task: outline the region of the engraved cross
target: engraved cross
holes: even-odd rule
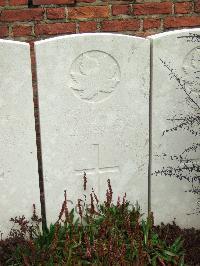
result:
[[[96,161],[97,162],[95,166],[91,168],[79,169],[75,170],[77,176],[83,176],[85,171],[86,175],[89,174],[97,175],[98,177],[98,191],[100,191],[100,176],[106,173],[120,173],[120,169],[119,166],[112,166],[104,167],[100,167],[100,159],[99,144],[93,144],[95,148],[95,156],[97,156]],[[106,177],[109,178],[109,177],[110,176]]]

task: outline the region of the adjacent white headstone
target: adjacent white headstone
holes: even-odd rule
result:
[[[148,132],[149,77],[149,58],[150,51],[149,40],[117,34],[81,34],[54,38],[42,41],[36,42],[36,54],[40,112],[41,131],[45,187],[46,205],[48,222],[52,222],[57,219],[63,198],[63,190],[67,189],[68,200],[70,200],[69,207],[75,206],[77,199],[83,196],[83,175],[86,171],[90,191],[93,186],[100,199],[106,194],[107,181],[110,177],[114,194],[123,196],[126,191],[129,200],[134,204],[138,199],[143,212],[147,212],[148,192]]]
[[[13,224],[9,221],[11,217],[20,216],[24,215],[28,220],[32,215],[33,208],[32,206],[35,202],[38,213],[40,214],[39,193],[39,183],[37,167],[36,141],[33,102],[30,56],[30,49],[28,44],[17,42],[4,40],[0,40],[0,231],[6,236]]]
[[[182,227],[200,227],[200,174],[200,81],[200,29],[193,29],[191,30],[182,30],[160,34],[151,37],[152,45],[152,131],[152,157],[151,204],[155,217],[156,223],[165,222],[172,222],[175,218],[176,223]]]

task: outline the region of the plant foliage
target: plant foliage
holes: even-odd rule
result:
[[[121,200],[119,196],[115,205],[113,202],[113,193],[109,178],[105,201],[100,203],[94,191],[90,194],[90,205],[87,206],[85,201],[78,199],[78,209],[79,215],[75,214],[74,209],[68,211],[66,190],[64,193],[64,199],[60,213],[57,222],[51,225],[46,231],[42,233],[39,225],[41,221],[37,216],[34,208],[33,216],[30,223],[23,217],[19,217],[11,220],[19,227],[12,229],[8,238],[0,241],[0,262],[4,265],[69,265],[164,265],[184,265],[184,255],[182,247],[182,241],[179,237],[171,246],[167,245],[165,241],[159,238],[157,234],[153,232],[153,217],[152,212],[147,219],[143,219],[138,206],[131,206],[130,202],[126,200],[126,193]],[[84,189],[86,189],[86,175],[84,175]]]

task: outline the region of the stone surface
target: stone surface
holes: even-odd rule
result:
[[[155,217],[155,223],[165,222],[163,223],[172,222],[175,218],[176,223],[182,227],[193,227],[200,228],[200,221],[199,217],[200,211],[200,143],[199,139],[200,135],[200,29],[192,29],[190,30],[182,30],[166,33],[156,35],[150,38],[152,41],[152,142],[152,164],[151,195],[151,204]]]
[[[0,191],[1,189],[0,198],[0,231],[6,235],[13,224],[8,220],[12,217],[25,215],[29,219],[32,214],[32,206],[35,202],[38,213],[40,214],[39,193],[39,182],[37,168],[36,139],[33,104],[32,83],[29,45],[23,43],[4,40],[0,40]]]
[[[138,200],[143,212],[147,213],[148,186],[148,116],[149,84],[149,40],[116,34],[81,34],[54,38],[47,40],[36,42],[36,54],[40,112],[41,131],[45,185],[46,205],[48,222],[56,221],[63,198],[63,192],[66,188],[70,207],[75,207],[78,198],[82,197],[83,193],[89,193],[93,186],[100,199],[106,194],[107,179],[110,178],[115,196],[127,194],[127,198],[134,203]],[[88,187],[86,192],[83,191],[83,176],[85,170],[88,180]]]

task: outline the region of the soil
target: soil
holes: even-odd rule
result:
[[[177,239],[180,235],[184,241],[183,245],[185,252],[185,261],[186,265],[193,266],[200,266],[200,230],[195,230],[194,228],[186,229],[182,229],[174,223],[170,224],[166,224],[168,225],[161,224],[161,226],[158,226],[154,227],[154,231],[163,239],[169,244],[171,244],[175,241],[176,237]]]

